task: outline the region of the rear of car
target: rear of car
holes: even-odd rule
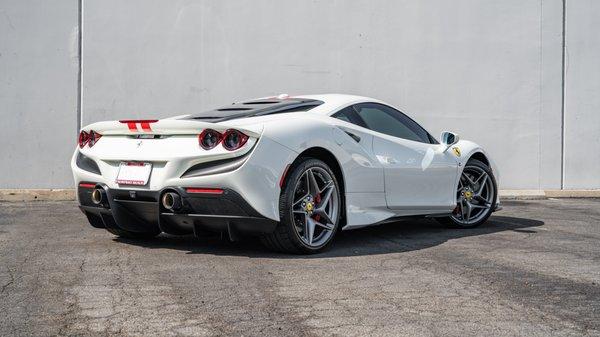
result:
[[[267,233],[273,231],[278,221],[279,182],[287,163],[293,161],[295,152],[262,135],[264,125],[245,122],[243,127],[237,127],[235,121],[273,113],[306,110],[320,103],[314,101],[273,99],[248,102],[178,119],[150,120],[126,120],[96,123],[83,128],[71,163],[80,207],[94,227],[105,228],[114,233],[149,235],[163,232],[175,234],[188,234],[206,229],[227,232],[233,238],[239,233]]]

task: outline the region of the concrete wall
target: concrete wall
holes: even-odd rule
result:
[[[72,177],[68,163],[73,151],[77,126],[78,18],[77,1],[47,1],[0,0],[0,188],[47,188],[71,186]]]
[[[583,153],[577,149],[579,131],[587,133],[586,142],[598,149],[600,125],[594,109],[600,107],[600,102],[589,89],[600,87],[599,76],[591,79],[585,74],[598,69],[595,28],[599,19],[598,6],[592,1],[568,1],[567,12],[568,61],[564,139],[563,134],[563,0],[457,1],[430,0],[420,1],[210,1],[82,0],[82,124],[117,118],[160,117],[189,113],[247,98],[283,93],[293,94],[338,92],[372,96],[396,105],[420,122],[435,135],[447,128],[486,147],[498,163],[502,174],[501,188],[540,189],[568,187],[599,188],[598,155],[587,163],[581,161]],[[0,187],[65,187],[71,183],[66,176],[50,183],[44,172],[39,172],[36,180],[23,180],[31,175],[0,178]],[[73,151],[76,109],[73,105],[59,132],[68,140],[61,149],[65,154]],[[77,23],[77,2],[67,2],[67,14],[56,15],[53,30],[67,24],[63,16],[72,12]],[[51,91],[52,96],[66,104],[77,102],[75,88],[61,95]],[[68,171],[68,156],[62,154],[47,161],[63,171]],[[51,82],[76,79],[76,74],[63,72],[43,80]],[[20,154],[15,166],[31,161],[31,154]],[[2,108],[3,117],[18,119],[16,113]],[[47,66],[50,60],[40,56],[35,62]],[[72,43],[71,29],[66,39],[55,44]],[[71,66],[74,59],[68,54],[63,61]],[[18,152],[12,149],[1,149],[14,157]],[[46,116],[33,111],[35,117],[45,120]],[[15,73],[26,74],[28,70],[17,68]],[[9,98],[13,101],[18,92],[9,92]],[[565,166],[563,178],[563,138]]]
[[[567,1],[566,16],[566,61],[565,84],[565,147],[564,152],[565,162],[564,179],[566,188],[600,188],[600,33],[600,2],[596,0]]]

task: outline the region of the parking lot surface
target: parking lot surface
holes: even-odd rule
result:
[[[563,199],[558,200],[505,201],[504,208],[478,229],[465,230],[447,229],[433,221],[408,221],[340,233],[331,250],[319,255],[299,256],[270,253],[254,240],[230,243],[217,237],[203,238],[164,236],[145,242],[118,239],[105,231],[90,227],[74,202],[0,203],[0,335],[148,335],[341,336],[388,335],[438,336],[499,335],[571,336],[600,334],[600,199]]]

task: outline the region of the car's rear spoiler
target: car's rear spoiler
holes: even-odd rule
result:
[[[92,130],[103,135],[128,135],[145,134],[168,135],[196,135],[206,128],[222,132],[230,128],[234,128],[250,136],[259,137],[262,130],[255,128],[244,128],[234,127],[218,123],[212,123],[200,121],[189,120],[162,119],[164,120],[130,120],[108,121],[93,123],[81,129],[88,132]]]

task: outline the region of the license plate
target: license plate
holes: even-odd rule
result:
[[[119,171],[117,176],[116,183],[126,185],[137,185],[142,186],[147,184],[149,179],[152,168],[152,163],[136,162],[121,162],[119,167]]]

